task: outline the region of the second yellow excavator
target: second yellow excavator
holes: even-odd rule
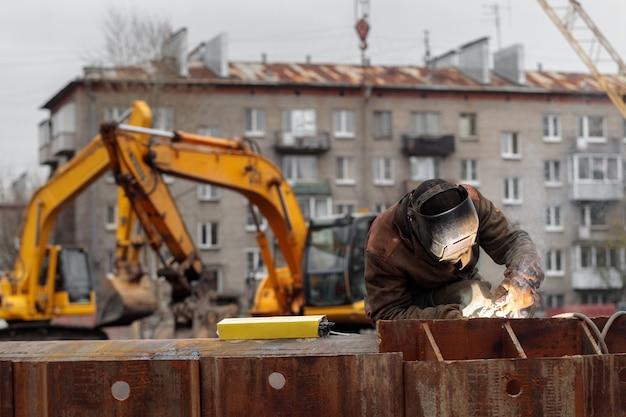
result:
[[[250,314],[259,316],[324,314],[340,327],[368,327],[372,325],[364,314],[364,251],[365,237],[376,214],[370,213],[330,217],[307,222],[301,212],[296,196],[277,167],[261,154],[255,151],[250,143],[242,139],[233,140],[203,136],[180,131],[170,132],[112,122],[102,124],[100,136],[108,151],[116,181],[125,191],[144,228],[154,227],[166,242],[174,241],[180,244],[170,248],[174,259],[195,261],[188,236],[184,223],[162,175],[166,174],[230,189],[243,195],[267,220],[280,250],[286,266],[276,266],[266,235],[257,226],[257,240],[268,274],[258,287]],[[183,295],[190,292],[196,277],[177,273],[178,281],[173,280],[175,292]],[[151,110],[145,102],[135,101],[132,107],[132,114],[142,114],[141,118],[151,118]]]

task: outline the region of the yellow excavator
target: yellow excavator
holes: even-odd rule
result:
[[[150,278],[137,269],[138,258],[133,259],[127,250],[118,249],[117,258],[116,279],[110,280],[103,279],[96,283],[103,286],[97,292],[90,272],[87,249],[81,245],[73,247],[49,244],[50,237],[59,213],[64,207],[105,173],[109,168],[109,155],[98,135],[89,145],[65,164],[58,168],[45,184],[36,191],[28,203],[20,232],[19,250],[13,269],[0,276],[0,340],[102,339],[107,337],[100,327],[111,325],[124,325],[151,314],[157,308]],[[53,319],[65,316],[93,315],[97,309],[99,314],[96,318],[96,327],[86,328],[53,324]],[[141,118],[142,114],[136,113],[130,116],[128,123],[135,126],[150,127],[151,119]],[[120,223],[118,233],[129,233],[128,224]],[[124,214],[125,196],[122,192],[119,203]],[[125,245],[125,240],[118,237],[118,244]]]
[[[286,266],[276,264],[267,237],[257,222],[257,240],[268,274],[258,286],[250,314],[256,316],[324,314],[340,328],[372,326],[364,311],[364,243],[369,226],[375,217],[374,213],[334,216],[307,222],[301,212],[296,196],[277,167],[255,149],[254,144],[244,139],[233,140],[203,136],[179,131],[171,132],[112,122],[102,124],[100,135],[108,151],[116,181],[125,191],[144,228],[153,227],[163,236],[170,236],[166,241],[186,242],[184,222],[163,178],[164,174],[227,188],[243,195],[267,220]],[[192,275],[176,274],[178,281],[172,280],[175,291],[183,295],[188,294],[194,285]],[[135,101],[132,107],[132,114],[139,118],[151,118],[151,110],[144,101]],[[179,254],[170,248],[174,258],[189,259],[190,248],[179,247]]]

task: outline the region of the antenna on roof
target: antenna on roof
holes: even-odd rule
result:
[[[501,6],[496,3],[484,6],[491,12],[491,16],[489,16],[494,18],[496,28],[496,32],[497,46],[498,50],[502,49],[500,22],[500,10]],[[510,11],[510,5],[505,8],[505,9]]]
[[[425,51],[424,60],[424,64],[427,68],[432,66],[431,57],[431,53],[429,39],[429,31],[425,29],[424,34],[424,41]]]

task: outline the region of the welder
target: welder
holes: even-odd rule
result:
[[[441,179],[431,179],[423,182],[376,218],[371,227],[367,238],[365,276],[367,313],[372,321],[415,318],[420,319],[453,319],[465,317],[529,317],[540,299],[537,293],[544,277],[536,247],[529,234],[518,225],[514,224],[488,199],[472,186],[455,184]],[[494,291],[490,282],[482,277],[477,266],[481,248],[497,264],[505,266],[504,277]]]

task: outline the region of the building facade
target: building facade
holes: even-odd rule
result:
[[[245,137],[255,142],[263,154],[277,165],[298,196],[305,217],[366,210],[378,212],[390,206],[425,179],[438,177],[475,186],[511,219],[530,233],[542,254],[546,279],[540,291],[546,306],[556,307],[564,304],[616,302],[626,268],[625,249],[623,164],[626,136],[624,120],[591,75],[524,70],[520,65],[521,46],[495,52],[491,69],[488,39],[479,39],[433,61],[430,67],[250,62],[229,62],[216,46],[226,41],[219,37],[185,54],[173,54],[173,58],[158,68],[87,68],[82,76],[60,89],[43,107],[50,110],[50,118],[40,125],[40,163],[56,167],[96,136],[100,121],[118,117],[135,100],[146,100],[154,112],[153,127],[227,138]],[[245,198],[233,191],[168,177],[168,182],[203,259],[218,278],[220,291],[239,293],[245,301],[250,295],[250,283],[262,274],[250,208]],[[94,276],[102,276],[111,270],[115,247],[116,186],[110,176],[103,178],[78,197],[61,222],[71,224],[56,231],[60,243],[84,242],[91,248]],[[479,265],[484,276],[497,285],[504,269],[483,256]]]

